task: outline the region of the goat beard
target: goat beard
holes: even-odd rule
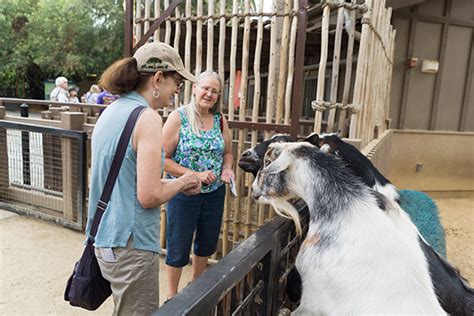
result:
[[[271,206],[272,205],[275,210],[277,214],[285,218],[291,219],[295,224],[296,233],[300,238],[302,235],[302,229],[298,211],[296,209],[286,198],[272,198],[268,200]]]

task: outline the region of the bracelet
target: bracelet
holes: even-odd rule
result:
[[[232,167],[227,166],[223,166],[223,170],[226,169],[232,169]]]

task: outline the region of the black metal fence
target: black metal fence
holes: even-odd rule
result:
[[[62,225],[77,229],[83,229],[85,200],[86,176],[85,162],[86,158],[86,133],[81,131],[75,131],[0,120],[0,207],[19,213],[32,215],[61,223]]]
[[[155,312],[153,316],[186,315],[277,315],[284,308],[292,309],[291,303],[287,300],[285,292],[287,275],[292,268],[302,240],[307,233],[309,218],[306,205],[301,201],[297,201],[294,205],[299,210],[304,234],[302,238],[296,236],[294,224],[290,221],[280,217],[275,218],[261,228],[216,264],[208,269],[203,275]]]

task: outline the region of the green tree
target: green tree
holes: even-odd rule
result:
[[[124,10],[121,2],[116,0],[0,0],[0,46],[0,85],[13,85],[24,79],[33,65],[40,70],[44,78],[54,78],[58,75],[62,75],[79,80],[90,74],[101,74],[105,68],[115,60],[121,57],[123,52],[123,32]]]

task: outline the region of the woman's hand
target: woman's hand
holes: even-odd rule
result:
[[[184,193],[188,195],[192,195],[200,193],[201,189],[201,182],[199,178],[195,173],[191,172],[188,172],[178,178],[178,181],[181,181],[183,184],[183,188],[180,190]]]
[[[208,185],[215,181],[216,181],[217,178],[215,174],[211,171],[205,171],[201,172],[195,172],[195,173],[201,182]]]
[[[230,183],[230,178],[234,178],[235,180],[235,176],[233,170],[230,168],[224,168],[221,175],[221,180],[226,183]]]

